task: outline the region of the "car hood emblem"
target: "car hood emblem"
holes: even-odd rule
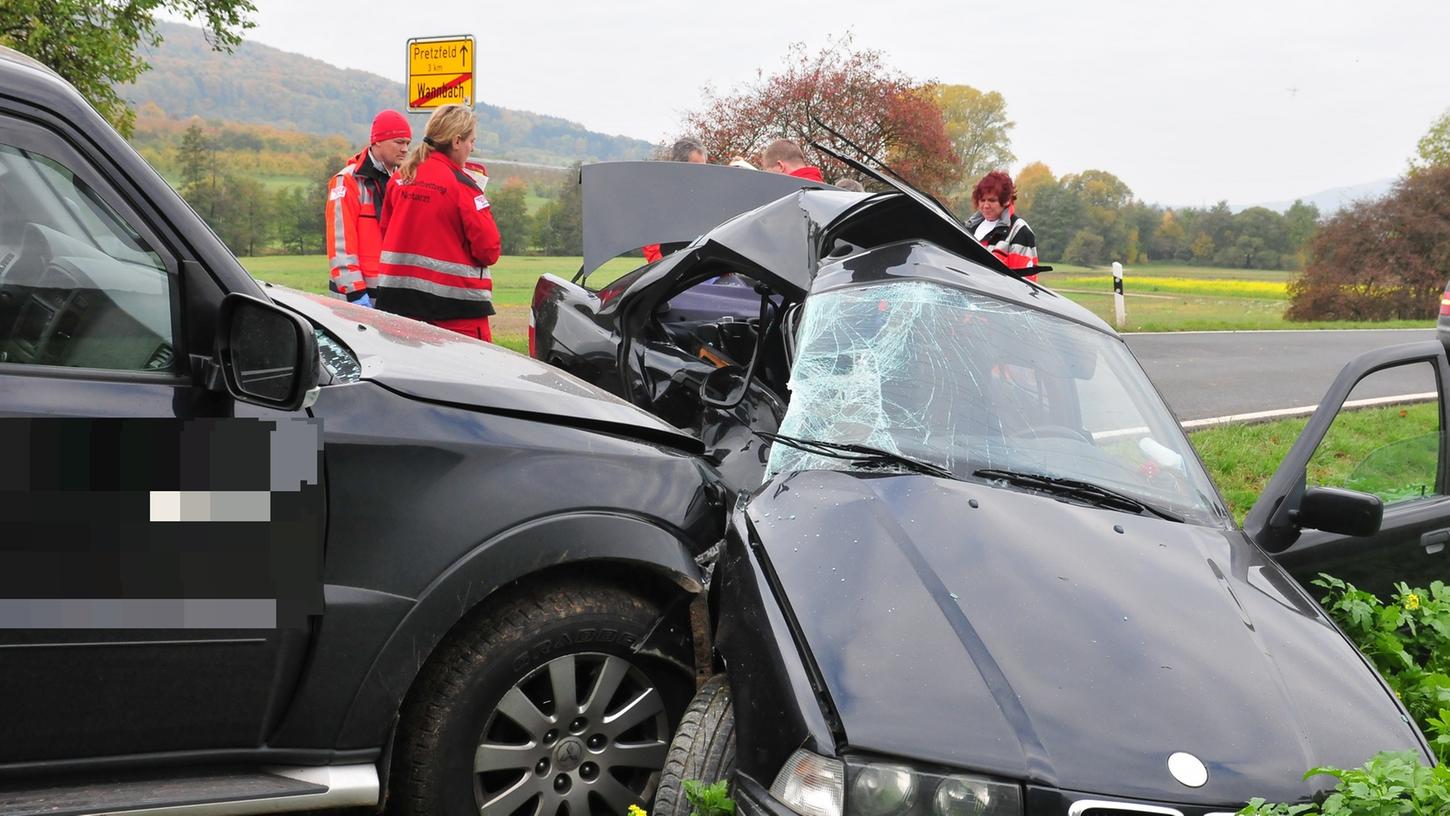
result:
[[[1185,786],[1197,788],[1206,784],[1208,776],[1207,769],[1203,762],[1194,755],[1184,752],[1176,752],[1169,757],[1167,762],[1169,771],[1176,780]]]

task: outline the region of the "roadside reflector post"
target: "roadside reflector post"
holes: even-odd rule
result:
[[[1120,329],[1125,325],[1126,319],[1123,285],[1123,265],[1119,262],[1113,262],[1112,266],[1113,274],[1114,305],[1115,311],[1115,326]]]

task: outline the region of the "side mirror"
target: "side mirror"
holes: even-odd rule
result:
[[[226,296],[220,307],[217,340],[217,356],[227,389],[237,399],[259,405],[290,411],[304,407],[314,395],[319,376],[319,360],[313,327],[300,317],[271,303],[234,292]]]
[[[699,392],[701,401],[707,405],[717,408],[726,409],[732,408],[739,404],[745,397],[749,380],[747,372],[737,366],[726,366],[711,370],[701,383]]]
[[[1312,487],[1305,491],[1294,521],[1298,527],[1354,536],[1367,536],[1375,534],[1380,529],[1383,513],[1383,503],[1378,497],[1370,494],[1335,487]]]

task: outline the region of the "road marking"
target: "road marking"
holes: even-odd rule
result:
[[[1232,424],[1249,424],[1310,415],[1317,409],[1318,405],[1295,407],[1180,421],[1180,426],[1186,431]],[[1415,394],[1407,394],[1346,401],[1340,408],[1361,408],[1397,404],[1406,404],[1437,400],[1439,392],[1424,392]],[[1151,431],[1147,426],[1133,427],[1091,432],[1093,440],[1111,439],[1146,434]]]
[[[1311,415],[1318,408],[1318,404],[1312,405],[1237,414],[1183,421],[1181,425],[1186,430],[1219,425],[1262,422],[1276,419]],[[1407,394],[1346,401],[1341,408],[1360,408],[1405,403],[1423,402],[1438,399],[1438,392],[1424,392],[1413,394]]]
[[[1434,326],[1422,328],[1329,329],[1272,329],[1250,330],[1199,330],[1160,332],[1120,332],[1120,336],[1158,335],[1156,336],[1173,335],[1224,334],[1255,334],[1264,333],[1268,334],[1313,333],[1320,334],[1340,332],[1423,332],[1436,330]]]

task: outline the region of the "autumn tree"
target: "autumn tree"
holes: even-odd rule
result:
[[[777,73],[759,72],[757,79],[722,96],[707,88],[703,108],[687,114],[681,131],[699,136],[711,155],[722,161],[738,155],[753,159],[775,138],[790,138],[803,146],[809,162],[822,167],[828,180],[853,175],[848,168],[810,147],[813,140],[828,144],[836,141],[814,121],[820,119],[872,155],[885,161],[909,182],[935,194],[945,193],[961,176],[960,162],[949,139],[934,85],[919,83],[886,64],[880,52],[855,48],[849,34],[811,55],[802,44],[793,45]],[[837,147],[847,153],[855,152],[838,142]]]
[[[971,207],[970,192],[977,181],[989,171],[1007,168],[1016,158],[1011,149],[1009,131],[1016,125],[1006,117],[1006,101],[999,92],[984,92],[967,85],[942,85],[935,86],[935,99],[942,112],[948,137],[961,167],[961,177],[949,194],[959,213],[968,215]]]
[[[1431,167],[1450,166],[1450,110],[1438,118],[1417,144],[1416,154],[1411,163],[1412,173]]]
[[[1292,320],[1345,320],[1434,319],[1450,265],[1450,166],[1426,168],[1402,178],[1385,198],[1344,209],[1324,222],[1312,240],[1305,273],[1289,284],[1290,304],[1285,316]]]
[[[1018,174],[1014,182],[1017,198],[1017,211],[1025,217],[1032,207],[1040,190],[1058,183],[1049,166],[1042,162],[1034,162],[1024,167]],[[969,198],[972,186],[967,186]],[[971,175],[964,178],[970,179]]]
[[[256,10],[251,0],[0,0],[0,45],[11,47],[44,63],[72,83],[123,135],[129,135],[135,117],[114,86],[130,83],[150,67],[137,50],[158,45],[163,40],[156,27],[155,13],[163,10],[203,24],[213,49],[229,51],[242,42],[242,33],[254,24],[248,17]]]

